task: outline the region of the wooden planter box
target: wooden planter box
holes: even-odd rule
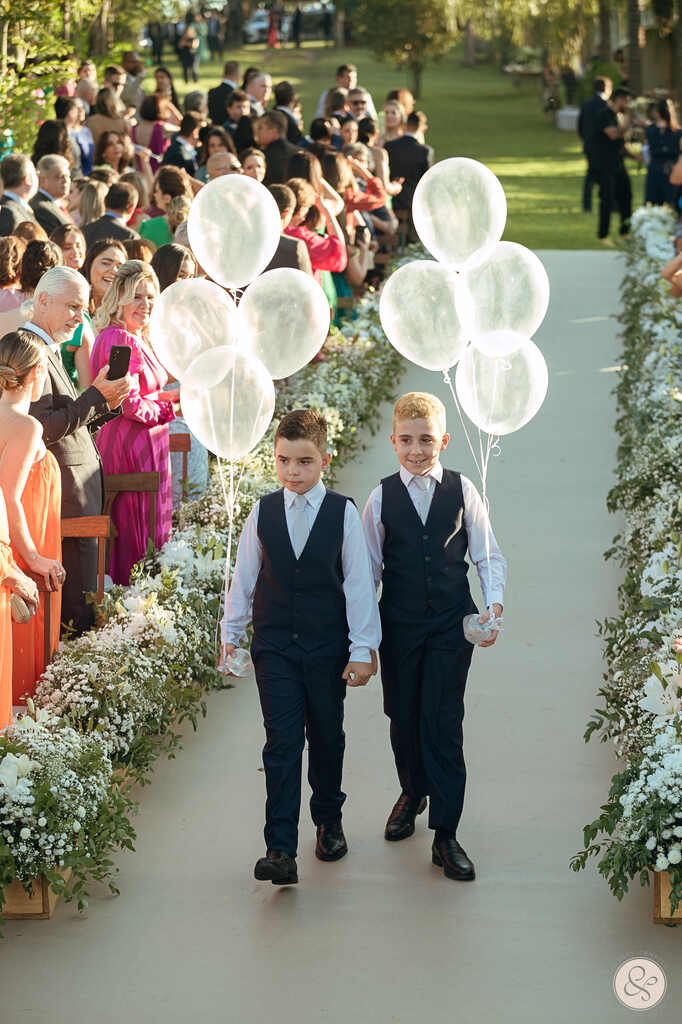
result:
[[[5,903],[2,913],[5,920],[22,919],[47,919],[51,918],[59,898],[50,888],[45,878],[32,879],[33,893],[32,897],[25,891],[21,882],[15,879],[4,891]],[[67,883],[72,873],[71,868],[57,869]]]
[[[654,872],[654,907],[653,922],[659,924],[682,924],[682,901],[678,906],[673,916],[670,916],[670,902],[669,897],[671,888],[668,871]]]

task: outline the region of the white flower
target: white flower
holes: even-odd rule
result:
[[[29,838],[31,834],[31,830],[27,827],[23,827],[20,832],[20,838],[25,840]]]
[[[668,853],[668,860],[670,864],[678,864],[682,859],[682,851],[678,848],[672,848]]]
[[[45,817],[41,816],[38,820],[38,824],[40,827],[44,827],[47,823],[47,821]]]
[[[659,717],[671,717],[682,710],[682,698],[676,696],[676,686],[670,686],[665,690],[657,676],[651,675],[647,680],[644,686],[645,697],[638,701],[638,706],[647,711]]]
[[[654,866],[654,870],[659,871],[663,871],[668,868],[669,864],[667,857],[663,854],[659,854],[657,858]]]
[[[79,832],[81,828],[81,824],[78,820],[74,820],[72,827],[74,832]]]
[[[648,850],[653,851],[657,844],[657,840],[655,836],[651,835],[647,840],[645,845]]]

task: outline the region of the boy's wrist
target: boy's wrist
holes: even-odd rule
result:
[[[370,664],[372,663],[371,651],[369,648],[355,647],[357,648],[351,647],[349,654],[349,661]]]

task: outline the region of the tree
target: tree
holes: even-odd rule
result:
[[[451,50],[459,35],[457,24],[455,0],[362,0],[358,8],[358,22],[364,40],[378,58],[392,61],[399,67],[407,68],[412,76],[412,91],[415,97],[420,97],[422,76],[426,63],[432,59],[438,60]]]
[[[628,63],[628,87],[636,97],[642,93],[642,70],[640,46],[641,19],[640,0],[628,0],[627,9],[628,41],[629,56]]]
[[[599,54],[602,62],[610,62],[612,58],[612,50],[611,19],[612,13],[610,0],[599,0],[599,18],[600,40]]]

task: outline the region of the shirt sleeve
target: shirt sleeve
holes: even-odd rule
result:
[[[381,640],[381,628],[378,607],[361,520],[357,509],[352,502],[348,500],[345,511],[342,562],[344,577],[343,589],[346,600],[347,618],[350,636],[350,660],[371,663],[371,650],[378,650]]]
[[[463,518],[468,540],[468,548],[471,559],[476,567],[481,585],[484,601],[487,607],[494,603],[504,604],[504,594],[506,583],[507,563],[498,545],[481,497],[473,483],[462,474],[461,479],[464,502],[464,513]],[[489,554],[486,550],[486,537],[487,535]]]
[[[245,634],[246,628],[250,620],[254,591],[262,563],[262,548],[258,536],[257,527],[260,501],[257,501],[246,519],[239,542],[235,568],[229,589],[225,596],[225,611],[221,626],[222,643],[231,643],[238,647]]]
[[[363,512],[362,521],[364,535],[370,561],[373,582],[376,589],[382,580],[383,568],[383,545],[385,538],[385,530],[381,520],[382,502],[382,489],[380,485],[373,490],[368,499]]]

